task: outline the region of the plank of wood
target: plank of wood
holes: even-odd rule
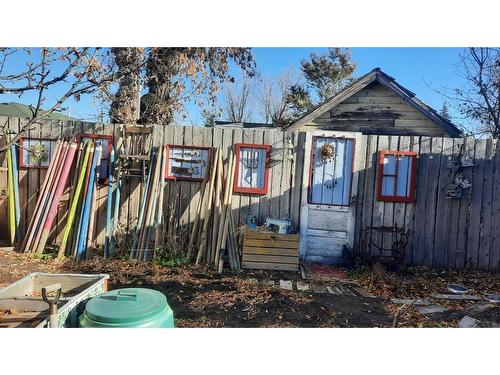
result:
[[[271,255],[250,254],[243,252],[243,262],[261,262],[272,263],[293,264],[298,264],[298,256]]]
[[[299,241],[300,237],[300,235],[296,234],[282,234],[267,232],[262,232],[249,230],[247,229],[244,234],[244,238],[247,239],[268,240],[272,240],[274,241],[278,240],[287,241]]]
[[[373,214],[372,225],[376,227],[383,226],[384,224],[384,202],[380,201],[375,198],[373,202]],[[387,136],[378,136],[378,142],[377,159],[378,161],[379,152],[382,150],[386,150],[389,148],[389,144],[390,138]],[[383,234],[373,230],[372,235],[373,244],[374,243],[379,246],[383,246],[383,241],[384,239]],[[377,181],[378,177],[381,172],[378,167],[378,163],[376,163],[376,167],[375,181]],[[380,255],[378,249],[372,249],[372,254],[376,255]],[[377,187],[375,187],[375,195],[376,193]]]
[[[395,202],[383,202],[383,226],[389,227],[393,227],[395,223],[394,213],[395,209]],[[381,237],[382,237],[382,243],[384,248],[391,248],[392,244],[396,241],[396,239],[393,233],[383,233]],[[388,145],[388,150],[397,150],[398,146],[399,136],[389,136]]]
[[[299,257],[298,245],[294,248],[276,247],[277,248],[271,247],[251,247],[244,243],[243,248],[243,254],[252,254],[269,255],[288,256],[292,256]]]
[[[483,198],[483,187],[485,170],[486,140],[476,140],[474,158],[474,162],[471,191],[472,197],[470,209],[470,224],[468,230],[466,261],[467,266],[475,269],[479,263],[479,248],[481,225],[481,210]]]
[[[457,268],[464,268],[468,264],[467,255],[468,233],[470,225],[470,207],[472,199],[472,187],[464,190],[463,196],[460,200],[460,210],[458,227],[457,238],[457,253],[456,264]],[[474,161],[475,140],[471,137],[467,137],[464,142],[465,148],[465,154],[468,160]],[[474,168],[465,168],[463,176],[471,182],[473,181],[472,176]]]
[[[491,244],[492,231],[500,230],[500,228],[496,228],[492,227],[492,210],[495,197],[493,196],[494,186],[493,187],[495,170],[494,151],[493,139],[485,139],[486,144],[485,146],[484,169],[483,186],[481,210],[481,219],[478,256],[478,269],[489,271],[490,248]],[[495,198],[500,199],[500,197]]]
[[[406,203],[396,202],[394,204],[394,224],[398,226],[398,228],[405,228],[405,230],[409,230],[409,224],[406,220],[406,211],[411,208],[408,206],[412,206],[415,204],[412,202]],[[411,143],[412,139],[408,136],[400,136],[398,144],[398,150],[406,152],[407,151],[411,151]],[[406,250],[408,254],[408,247]]]
[[[273,263],[251,262],[244,262],[246,261],[242,262],[242,267],[248,269],[262,269],[273,270],[294,271],[298,271],[298,264],[287,264]]]
[[[445,264],[450,267],[456,267],[457,263],[458,230],[460,220],[462,220],[460,213],[460,204],[462,199],[456,198],[449,198],[449,212],[448,235],[446,239],[446,255]],[[458,159],[460,150],[463,143],[463,138],[455,138],[453,141],[453,148],[451,156],[453,160]]]
[[[291,164],[292,182],[290,200],[291,200],[290,209],[290,219],[294,227],[298,229],[300,226],[300,215],[302,178],[305,144],[305,132],[292,132],[292,143],[294,144],[293,155],[293,160]],[[262,212],[266,210],[263,206],[263,199],[261,202],[261,217],[263,216]]]
[[[259,221],[260,213],[260,203],[262,199],[262,195],[250,195],[250,200],[249,215],[257,218],[257,221]],[[266,131],[259,129],[254,129],[253,139],[253,143],[258,144],[264,144],[264,132]]]
[[[415,198],[415,222],[413,240],[413,264],[423,264],[425,259],[425,231],[426,211],[427,189],[429,182],[432,178],[429,174],[430,157],[432,139],[429,137],[421,137],[420,140],[419,153],[417,161],[417,172]]]
[[[496,141],[495,164],[495,175],[493,183],[494,188],[493,195],[495,198],[493,204],[491,224],[492,228],[491,234],[489,268],[491,272],[500,272],[500,230],[497,228],[500,228],[500,199],[497,198],[500,197],[500,142]]]
[[[424,241],[425,256],[423,261],[425,265],[432,266],[433,262],[435,248],[435,244],[434,240],[435,236],[436,215],[440,212],[437,209],[437,205],[438,185],[440,169],[442,148],[442,138],[433,138],[431,142],[431,154],[429,160],[429,179],[427,183],[426,202],[425,230]]]
[[[252,247],[273,248],[278,248],[297,249],[298,251],[298,246],[299,242],[297,241],[270,240],[262,240],[250,239],[244,238],[244,246]]]
[[[270,178],[271,196],[270,195],[271,203],[271,209],[270,216],[277,219],[286,218],[287,216],[282,217],[281,215],[285,214],[283,210],[280,206],[282,202],[281,196],[282,192],[281,181],[282,183],[283,149],[283,140],[281,132],[273,131],[272,135],[271,154]]]
[[[453,147],[453,138],[443,138],[441,159],[439,167],[439,172],[435,179],[435,183],[438,184],[437,198],[436,207],[437,205],[434,233],[434,244],[433,267],[442,268],[446,265],[447,253],[447,244],[450,236],[449,223],[450,223],[451,199],[446,199],[446,193],[452,177],[452,170],[446,166],[452,161]]]

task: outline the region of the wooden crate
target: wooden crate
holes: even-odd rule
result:
[[[245,230],[243,241],[242,267],[249,269],[267,269],[276,270],[297,271],[299,264],[299,244],[300,238],[298,234],[279,234]]]

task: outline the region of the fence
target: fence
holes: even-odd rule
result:
[[[489,139],[482,140],[399,136],[375,136],[366,136],[366,154],[355,156],[364,158],[365,166],[360,173],[356,202],[356,245],[360,244],[360,232],[366,226],[394,226],[409,228],[410,234],[406,257],[408,263],[438,267],[478,269],[500,271],[500,167],[499,144]],[[266,217],[290,218],[295,228],[299,227],[304,156],[304,133],[286,133],[270,129],[234,129],[170,126],[155,126],[153,134],[153,145],[170,144],[221,147],[224,158],[228,156],[234,143],[268,144],[272,147],[270,168],[269,191],[263,196],[235,194],[232,201],[233,216],[238,225],[245,223],[247,215],[256,216],[261,224]],[[385,149],[418,152],[415,202],[410,203],[381,202],[376,199],[377,161],[378,151]],[[168,232],[184,236],[190,231],[200,196],[201,182],[167,180],[165,190],[164,203]],[[143,186],[139,178],[125,178],[122,184],[120,218],[120,227],[126,238],[132,232],[137,221]],[[91,132],[117,135],[121,125],[108,125],[80,122],[52,122],[29,131],[27,137],[53,137],[84,132]],[[26,228],[35,206],[40,186],[46,173],[43,169],[21,169],[19,175],[19,187],[21,207],[21,227]],[[464,142],[467,156],[473,160],[473,167],[465,169],[464,175],[472,182],[472,187],[466,189],[462,198],[445,198],[447,188],[453,176],[447,162],[458,156],[460,148]],[[5,155],[0,155],[0,239],[8,239],[7,178]],[[97,243],[102,244],[104,239],[107,187],[101,186],[97,192],[98,212],[96,223]],[[69,197],[68,190],[60,203],[56,225],[49,239],[57,243],[62,236]],[[0,125],[19,130],[25,120],[0,118]],[[293,159],[286,156],[288,143],[292,144]]]
[[[259,222],[263,222],[266,217],[290,218],[295,226],[298,226],[299,214],[300,187],[303,175],[294,173],[294,160],[285,157],[287,136],[292,144],[297,134],[286,135],[279,130],[267,129],[229,129],[175,126],[155,126],[152,136],[153,145],[169,144],[220,147],[224,158],[228,157],[234,143],[250,143],[271,145],[270,175],[269,190],[265,196],[234,194],[232,201],[233,216],[238,226],[246,221],[247,215],[256,216]],[[164,203],[169,232],[184,238],[190,232],[200,197],[201,182],[166,180]],[[120,216],[120,230],[129,242],[138,219],[139,209],[144,187],[140,179],[126,176],[122,182]],[[82,133],[114,134],[116,140],[122,125],[59,121],[36,127],[28,132],[27,136],[57,138],[58,136]],[[21,169],[19,175],[19,188],[21,208],[21,228],[25,229],[34,210],[39,190],[46,173],[46,169]],[[4,166],[0,171],[0,239],[8,239],[8,219],[7,174],[5,156],[0,154],[0,166]],[[107,186],[99,186],[97,193],[96,243],[103,244],[105,232]],[[58,211],[57,222],[49,238],[51,242],[59,243],[63,233],[69,201],[69,187],[61,200]],[[0,124],[17,131],[23,125],[23,120],[10,118],[0,118]],[[297,148],[291,150],[296,156]]]
[[[439,268],[467,268],[500,271],[500,144],[490,139],[475,140],[471,138],[464,139],[397,136],[367,136],[366,161],[364,171],[360,176],[357,204],[357,241],[360,242],[359,231],[366,226],[395,226],[409,228],[410,234],[406,257],[407,263],[432,266]],[[413,203],[403,203],[381,202],[376,200],[377,163],[378,151],[385,149],[407,151],[416,151],[418,154],[415,199]],[[473,167],[464,168],[464,176],[472,182],[472,186],[464,190],[463,198],[446,198],[446,191],[452,179],[452,171],[447,162],[458,157],[462,144],[465,144],[465,156],[473,161]]]

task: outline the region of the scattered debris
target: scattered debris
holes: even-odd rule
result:
[[[468,316],[464,316],[458,323],[458,327],[461,328],[475,328],[479,325],[480,321],[474,318]]]
[[[495,303],[500,303],[500,295],[496,294],[488,294],[484,295],[484,297],[488,302]]]
[[[288,280],[280,280],[279,283],[281,289],[289,290],[293,290],[293,286],[292,281]]]
[[[455,284],[451,284],[447,286],[448,291],[449,291],[456,294],[464,294],[469,290],[465,287],[460,285]]]
[[[438,305],[428,305],[430,306],[426,306],[418,307],[417,309],[420,313],[425,315],[429,315],[437,313],[442,313],[448,311],[448,309]]]
[[[376,296],[362,288],[358,287],[353,287],[352,289],[359,295],[366,298],[377,298]]]
[[[391,299],[390,301],[395,304],[407,305],[410,304],[417,306],[426,306],[431,305],[432,302],[426,299]]]
[[[307,264],[303,265],[304,273],[304,278],[314,280],[323,280],[330,281],[334,280],[343,282],[348,283],[356,283],[350,278],[349,278],[345,270],[340,268],[327,265],[315,264]]]
[[[464,313],[471,315],[476,315],[484,312],[495,307],[496,306],[488,303],[477,303],[464,309]]]
[[[438,299],[457,300],[470,300],[479,301],[483,300],[483,298],[479,296],[473,295],[459,295],[455,294],[451,295],[445,294],[434,294],[430,297]]]
[[[296,286],[298,291],[306,291],[310,289],[310,288],[309,284],[299,281],[298,280]]]
[[[313,284],[312,286],[312,290],[316,293],[322,293],[320,294],[327,293],[327,288],[325,286],[321,285]]]

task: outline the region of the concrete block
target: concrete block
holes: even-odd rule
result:
[[[464,316],[459,322],[458,325],[459,328],[474,328],[478,326],[480,322],[480,321],[474,318],[468,316]]]
[[[421,314],[428,315],[432,314],[445,312],[448,311],[447,309],[441,306],[435,305],[428,305],[430,306],[426,306],[418,307],[417,309]]]
[[[288,290],[293,290],[293,286],[292,281],[288,280],[280,280],[279,283],[281,289]]]

